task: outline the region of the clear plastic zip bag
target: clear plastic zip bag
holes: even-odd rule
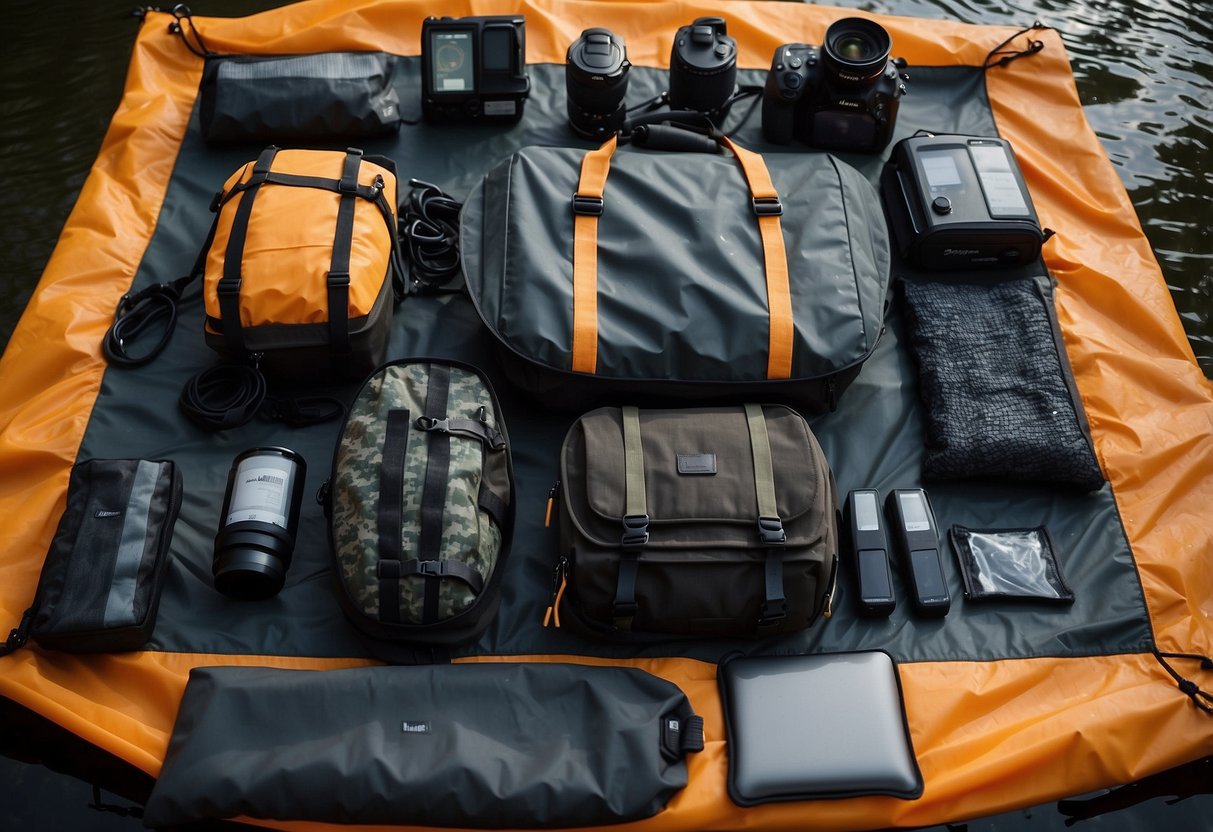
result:
[[[1072,604],[1074,597],[1062,574],[1051,537],[1044,527],[1025,529],[971,529],[954,524],[950,531],[950,538],[962,572],[966,598],[973,601],[984,600],[1018,599]]]

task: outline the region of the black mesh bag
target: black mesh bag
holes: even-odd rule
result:
[[[949,480],[988,477],[1062,484],[1095,491],[1105,482],[1092,448],[1087,424],[1061,343],[1052,300],[1052,285],[1048,278],[1040,277],[982,285],[902,282],[910,350],[918,362],[921,399],[925,410],[924,479]]]

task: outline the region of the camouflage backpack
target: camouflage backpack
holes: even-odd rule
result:
[[[380,367],[363,384],[353,402],[340,435],[325,499],[339,596],[348,618],[364,633],[376,638],[430,645],[450,645],[472,641],[486,629],[499,603],[498,588],[513,523],[513,480],[507,436],[496,397],[486,379],[473,367],[452,361],[425,359],[397,361]]]

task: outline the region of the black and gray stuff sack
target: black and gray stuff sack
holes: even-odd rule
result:
[[[447,646],[474,640],[487,627],[500,602],[498,588],[513,524],[513,479],[508,440],[497,399],[483,375],[470,365],[435,359],[393,361],[377,370],[364,382],[354,400],[339,437],[325,499],[339,598],[348,616],[361,632],[375,639]]]

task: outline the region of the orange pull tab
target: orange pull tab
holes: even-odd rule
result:
[[[547,500],[544,525],[544,528],[549,528],[551,524],[553,510],[560,482],[558,481],[550,488]]]
[[[567,583],[567,576],[568,562],[566,557],[561,557],[558,563],[554,577],[550,604],[546,609],[543,621],[543,627],[545,628],[554,623],[556,628],[560,628],[559,606],[564,594]]]

